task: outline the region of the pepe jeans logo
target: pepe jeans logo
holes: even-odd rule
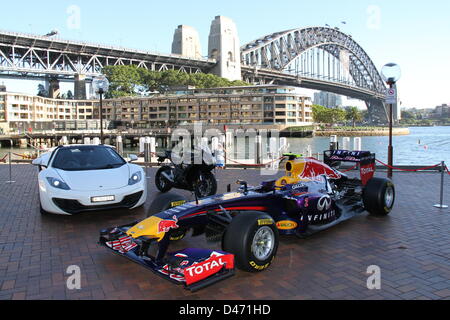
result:
[[[328,210],[331,208],[331,204],[332,202],[330,197],[328,196],[323,196],[323,197],[319,199],[317,207],[318,211],[323,212],[321,211]]]

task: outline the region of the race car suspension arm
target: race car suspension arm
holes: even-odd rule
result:
[[[224,227],[226,227],[231,223],[233,219],[231,215],[221,206],[220,207],[221,211],[219,213],[215,211],[207,212],[207,216],[209,220]]]

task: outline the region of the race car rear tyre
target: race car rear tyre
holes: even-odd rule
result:
[[[146,214],[147,218],[159,213],[167,210],[171,208],[176,207],[183,204],[188,201],[185,197],[178,194],[170,193],[161,194],[155,198]],[[187,229],[172,230],[170,241],[178,241],[183,239],[187,233]]]
[[[244,271],[253,272],[259,272],[268,268],[271,264],[277,252],[279,240],[278,230],[273,219],[265,213],[259,212],[242,212],[235,217],[227,228],[224,235],[222,246],[224,251],[231,253],[235,255],[235,263],[238,268]]]
[[[387,179],[379,178],[372,178],[365,187],[363,191],[363,200],[365,209],[370,213],[374,215],[380,215],[385,216],[389,214],[392,210],[395,202],[395,189],[394,185],[391,180]]]
[[[164,177],[163,173],[165,173],[170,176],[172,172],[172,168],[167,166],[162,166],[157,172],[155,176],[155,184],[157,188],[160,192],[165,193],[169,192],[173,187],[172,182],[168,180],[168,179]]]

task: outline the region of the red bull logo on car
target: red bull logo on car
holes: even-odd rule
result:
[[[170,231],[171,229],[175,229],[179,228],[178,223],[177,225],[178,220],[176,216],[173,216],[173,220],[161,220],[158,224],[158,233],[166,233]]]
[[[306,159],[303,164],[303,170],[301,170],[301,166],[299,166],[299,172],[298,177],[301,179],[309,179],[314,180],[323,176],[324,175],[331,179],[340,179],[341,175],[337,172],[325,164],[314,159]]]
[[[162,219],[158,217],[154,216],[150,217],[131,228],[127,232],[127,234],[135,239],[144,236],[151,238],[154,238],[160,241],[164,238],[165,234],[172,229],[177,229],[179,228],[177,216],[173,215],[172,219]]]
[[[283,187],[287,185],[293,185],[298,183],[302,181],[313,181],[322,180],[324,175],[329,179],[334,179],[336,180],[342,177],[340,173],[334,170],[327,165],[315,159],[311,158],[306,159],[297,159],[292,161],[288,161],[286,165],[286,176],[278,180],[276,184],[277,187]]]

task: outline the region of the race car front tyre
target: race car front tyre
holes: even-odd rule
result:
[[[186,198],[178,194],[172,193],[167,193],[165,194],[161,194],[157,196],[150,206],[146,214],[147,218],[159,213],[167,210],[171,208],[176,207],[185,203],[188,201]],[[178,241],[183,239],[187,233],[187,229],[178,229],[176,230],[172,230],[170,241]]]
[[[363,193],[363,200],[365,209],[370,213],[374,215],[378,215],[385,216],[389,214],[392,210],[395,202],[395,189],[394,185],[391,180],[387,179],[379,178],[372,178],[367,184],[364,188]]]
[[[238,268],[244,271],[253,272],[259,272],[268,268],[271,264],[277,252],[279,240],[278,230],[273,219],[265,213],[259,212],[242,212],[235,217],[227,228],[224,235],[222,246],[224,251],[234,254],[235,258],[235,263]]]

